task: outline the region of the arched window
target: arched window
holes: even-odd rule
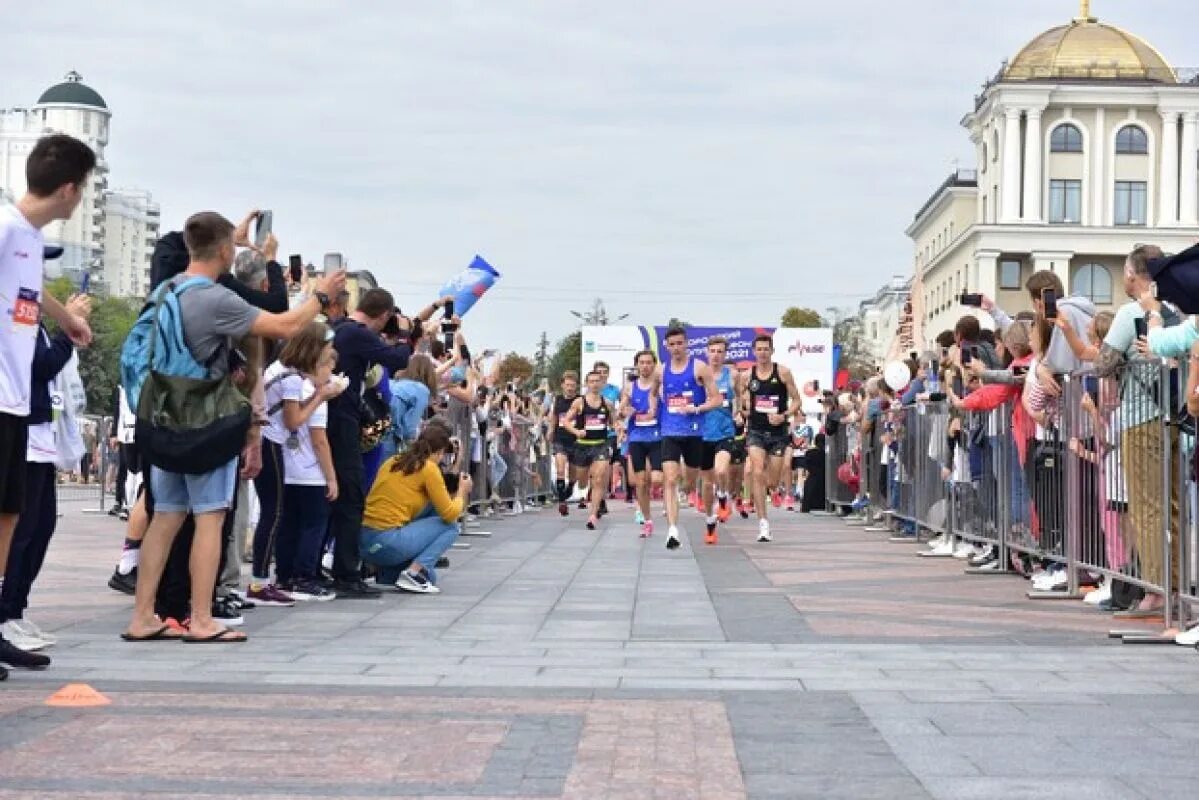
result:
[[[1128,154],[1143,155],[1148,153],[1148,143],[1147,136],[1143,129],[1136,125],[1127,125],[1119,130],[1116,140],[1116,154]]]
[[[1082,132],[1075,125],[1067,123],[1054,128],[1051,135],[1051,152],[1060,153],[1079,153],[1083,152]]]
[[[1083,265],[1075,270],[1071,283],[1071,290],[1075,294],[1087,297],[1096,304],[1110,304],[1112,300],[1112,275],[1104,265],[1091,263]]]

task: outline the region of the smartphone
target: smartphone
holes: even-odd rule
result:
[[[90,286],[90,271],[85,270],[82,274],[80,280],[79,290],[81,294],[87,294]]]
[[[934,392],[929,394],[929,402],[942,402],[946,400],[946,394],[942,392]]]
[[[982,294],[978,293],[963,293],[960,297],[960,304],[965,306],[974,307],[982,307]]]
[[[323,265],[325,273],[334,272],[340,270],[344,267],[344,261],[342,253],[326,253],[324,256]]]
[[[1082,378],[1084,391],[1091,396],[1092,400],[1097,402],[1098,398],[1098,392],[1099,388],[1098,377],[1094,375],[1087,375]]]
[[[1044,307],[1044,315],[1046,319],[1055,319],[1057,316],[1057,299],[1056,292],[1052,289],[1044,289],[1042,292],[1042,300]]]
[[[814,380],[812,381],[813,391],[815,392],[819,392],[820,390],[820,385],[818,380]]]
[[[448,319],[453,317],[455,312],[454,303],[453,298],[446,300],[443,311],[444,318]]]
[[[914,362],[918,360],[918,355],[917,351],[909,351],[909,359]]]
[[[268,237],[272,231],[273,219],[273,212],[269,210],[259,212],[255,222],[255,245],[260,248],[264,246]]]
[[[1148,337],[1148,327],[1147,320],[1143,317],[1136,317],[1134,320],[1135,333],[1137,338]]]
[[[293,283],[297,283],[301,281],[303,276],[303,272],[302,257],[298,254],[289,255],[289,275],[290,279]]]

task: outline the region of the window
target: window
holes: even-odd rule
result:
[[[1125,154],[1143,155],[1148,153],[1148,145],[1147,136],[1143,129],[1135,125],[1127,125],[1118,132],[1116,140],[1116,154]]]
[[[1017,260],[1002,260],[999,265],[999,288],[1002,290],[1019,290],[1021,287],[1021,262]]]
[[[1055,128],[1051,135],[1051,152],[1060,153],[1083,153],[1082,135],[1078,127],[1072,124],[1064,124]]]
[[[1049,196],[1049,222],[1061,224],[1066,223],[1081,223],[1081,180],[1051,180]]]
[[[1071,283],[1072,292],[1086,297],[1096,304],[1110,304],[1112,300],[1112,280],[1111,275],[1107,268],[1100,264],[1091,263],[1081,266],[1074,273]]]
[[[1115,181],[1115,198],[1114,221],[1116,225],[1124,225],[1133,226],[1146,224],[1146,205],[1147,183],[1140,181]]]

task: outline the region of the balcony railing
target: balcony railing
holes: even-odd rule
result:
[[[1005,61],[994,76],[984,83],[981,93],[975,96],[975,111],[981,107],[989,89],[1001,82],[1040,82],[1083,83],[1095,81],[1153,84],[1178,84],[1199,86],[1199,67],[1155,68],[1130,68],[1111,63],[1106,65],[1098,61],[1087,66],[1053,67],[1012,67]]]

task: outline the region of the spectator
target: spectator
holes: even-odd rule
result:
[[[386,461],[367,501],[366,514],[360,537],[361,554],[364,561],[381,567],[378,579],[380,583],[394,583],[397,589],[417,593],[438,593],[436,566],[438,559],[449,549],[459,532],[457,521],[464,511],[472,486],[470,476],[460,475],[453,498],[439,463],[452,454],[449,427],[437,419],[428,424],[408,451]]]
[[[132,642],[176,637],[193,642],[241,642],[247,637],[216,623],[211,613],[211,603],[221,551],[221,529],[234,499],[238,462],[236,456],[224,465],[201,475],[186,475],[152,467],[149,479],[156,509],[142,545],[134,613],[123,638]],[[183,235],[189,260],[185,276],[209,279],[212,284],[196,286],[178,297],[185,345],[197,363],[208,365],[209,378],[230,380],[229,369],[233,341],[249,334],[277,339],[294,337],[321,309],[330,293],[339,291],[344,282],[344,271],[320,279],[315,295],[299,307],[280,314],[262,312],[216,281],[231,268],[235,255],[235,226],[216,212],[201,212],[188,219]],[[154,614],[155,598],[170,548],[188,513],[195,516],[195,533],[190,552],[190,629],[183,637]],[[256,429],[252,425],[243,453],[260,448]]]

